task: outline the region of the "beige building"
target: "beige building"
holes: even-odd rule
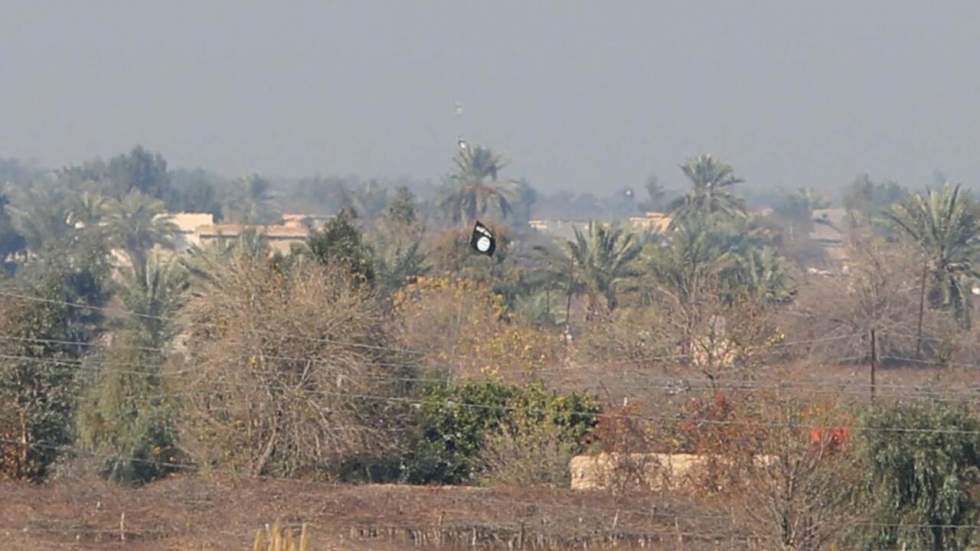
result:
[[[666,214],[657,212],[647,212],[644,216],[638,217],[632,217],[629,219],[630,225],[635,231],[653,231],[664,234],[670,225],[672,220],[670,216]]]
[[[823,248],[826,257],[830,264],[841,269],[846,269],[848,259],[846,246],[847,216],[846,208],[828,208],[826,209],[813,209],[812,230],[809,237]]]
[[[197,228],[197,238],[202,246],[214,243],[238,239],[246,230],[253,230],[259,235],[264,237],[273,251],[284,253],[288,253],[293,244],[301,244],[305,242],[311,230],[304,225],[294,221],[290,224],[272,225],[213,224]]]
[[[334,217],[330,215],[290,214],[283,214],[282,217],[283,221],[283,225],[293,227],[303,226],[314,229],[318,229],[325,225],[325,223]]]
[[[209,226],[214,224],[214,216],[210,213],[195,213],[181,212],[168,215],[170,222],[174,224],[177,228],[177,232],[174,238],[174,249],[178,252],[183,252],[194,246],[201,245],[197,231],[201,226]]]
[[[182,212],[165,215],[177,228],[177,233],[174,239],[174,251],[184,252],[195,246],[205,246],[209,244],[237,239],[249,228],[265,238],[274,251],[287,253],[293,244],[302,243],[306,240],[312,228],[321,228],[331,216],[299,214],[283,214],[283,224],[268,225],[216,224],[211,213],[192,213]]]
[[[575,239],[575,231],[577,230],[583,233],[587,233],[589,222],[581,220],[530,220],[529,226],[534,229],[553,238],[565,241],[571,241]]]

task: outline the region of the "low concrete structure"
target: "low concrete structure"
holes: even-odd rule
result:
[[[634,484],[639,484],[653,490],[679,489],[693,486],[701,472],[710,467],[712,463],[724,465],[732,460],[727,457],[690,454],[634,453],[603,453],[596,455],[582,455],[573,457],[569,464],[571,476],[571,490],[600,490],[612,488],[627,481]],[[764,466],[771,465],[777,460],[777,456],[761,455],[754,458],[755,466]]]
[[[584,234],[588,232],[589,221],[585,220],[532,220],[528,222],[531,228],[561,241],[574,241],[576,230]]]
[[[246,231],[252,230],[265,239],[273,251],[284,253],[288,253],[293,244],[303,244],[310,234],[310,229],[302,224],[286,225],[253,225],[231,224],[214,224],[197,228],[198,238],[202,246],[214,243],[237,239]]]
[[[672,218],[668,214],[657,212],[646,212],[644,216],[638,217],[633,217],[629,218],[630,226],[636,231],[651,231],[659,233],[665,233],[672,222]]]

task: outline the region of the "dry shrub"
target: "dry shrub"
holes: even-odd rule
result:
[[[504,427],[499,431],[486,436],[480,456],[485,473],[482,479],[484,484],[514,487],[525,487],[543,485],[554,487],[567,487],[570,481],[569,462],[574,454],[576,444],[562,437],[561,428],[552,423],[537,423],[526,419]]]
[[[593,448],[601,454],[605,454],[613,462],[608,468],[600,470],[597,483],[616,495],[644,493],[658,486],[657,481],[650,480],[649,473],[658,466],[652,456],[645,452],[652,452],[654,435],[651,424],[643,422],[639,408],[627,405],[622,407],[609,409],[600,416],[596,427],[592,434]]]
[[[398,425],[400,416],[397,403],[364,397],[398,396],[400,371],[385,366],[385,337],[378,308],[362,286],[354,285],[348,273],[300,261],[285,272],[265,260],[242,257],[230,261],[217,281],[187,307],[195,328],[187,343],[187,373],[173,376],[184,399],[180,407],[182,442],[199,464],[256,475],[320,475],[350,456],[381,452],[395,443],[390,430]]]
[[[676,339],[671,339],[660,310],[654,307],[635,307],[631,308],[620,308],[606,316],[598,317],[575,341],[575,355],[578,362],[605,365],[614,365],[629,368],[642,369],[668,362],[663,357],[677,355]]]
[[[18,443],[17,432],[0,429],[0,480],[7,479],[16,479],[21,477],[21,466],[24,462],[24,445]]]
[[[395,312],[394,330],[402,346],[412,350],[422,351],[426,363],[433,366],[448,366],[455,375],[467,377],[482,375],[496,376],[506,381],[527,380],[539,367],[558,364],[562,356],[562,346],[559,338],[525,323],[505,319],[505,309],[502,299],[493,293],[488,286],[469,280],[441,276],[419,278],[417,282],[398,291],[394,296]]]
[[[298,532],[289,526],[281,526],[277,520],[273,525],[257,530],[253,545],[253,551],[307,551],[310,547],[307,525],[303,523]]]
[[[977,332],[963,331],[948,311],[930,309],[927,300],[923,318],[923,340],[920,347],[917,340],[921,285],[922,262],[918,252],[907,247],[875,238],[854,238],[848,249],[847,275],[834,277],[811,276],[803,281],[795,304],[785,311],[781,324],[791,341],[814,341],[806,346],[795,346],[792,351],[797,358],[807,357],[827,362],[841,360],[856,361],[865,359],[870,349],[870,329],[876,329],[879,354],[884,363],[911,363],[915,365],[947,365],[958,362],[969,362],[975,360]]]
[[[833,437],[844,433],[840,428],[849,426],[851,420],[835,402],[811,402],[807,406],[795,399],[775,396],[769,399],[765,412],[769,424],[760,428],[764,436],[760,444],[770,460],[762,464],[745,465],[740,474],[741,481],[731,500],[733,517],[742,529],[761,542],[763,547],[769,549],[816,550],[827,548],[859,514],[851,508],[852,494],[860,480],[860,469],[847,441]]]

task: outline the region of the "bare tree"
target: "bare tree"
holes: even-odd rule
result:
[[[744,481],[733,502],[733,516],[742,528],[759,540],[764,548],[802,551],[826,549],[860,513],[851,509],[851,492],[857,482],[858,469],[852,455],[847,453],[847,433],[837,428],[842,420],[818,413],[812,402],[807,409],[797,400],[775,397],[769,411],[770,422],[763,443],[763,454],[745,465]],[[826,411],[840,411],[833,406]]]
[[[199,462],[253,475],[324,474],[324,469],[361,454],[378,453],[394,443],[389,430],[397,421],[392,400],[371,400],[375,397],[397,397],[397,373],[384,366],[384,338],[378,307],[345,271],[299,261],[286,274],[265,259],[243,256],[231,259],[215,283],[190,304],[188,312],[196,328],[189,338],[187,363],[190,371],[178,380],[185,400],[182,426],[185,445]]]

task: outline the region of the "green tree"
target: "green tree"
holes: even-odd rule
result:
[[[12,218],[7,209],[9,202],[5,194],[0,193],[0,264],[8,273],[12,273],[15,266],[14,261],[14,257],[19,253],[25,249],[27,244],[25,239],[20,233],[15,226]]]
[[[538,193],[527,181],[520,180],[512,183],[508,191],[513,200],[511,202],[511,218],[515,227],[526,227],[528,222],[531,218],[532,210],[537,200]]]
[[[223,204],[231,199],[228,196],[230,184],[220,177],[216,175],[200,169],[194,170],[188,170],[178,169],[170,173],[171,184],[164,201],[169,212],[197,212],[212,213],[217,220],[223,219]]]
[[[387,206],[385,215],[388,222],[403,227],[412,227],[418,221],[419,213],[419,207],[415,195],[405,186],[401,186],[396,189],[395,194],[391,201]]]
[[[371,248],[363,242],[362,235],[346,212],[342,212],[324,225],[322,229],[311,232],[305,244],[304,253],[320,264],[341,266],[355,276],[356,280],[363,282],[372,283],[375,277]]]
[[[159,153],[153,153],[138,145],[127,154],[115,156],[110,160],[105,169],[105,176],[107,187],[106,194],[121,200],[135,191],[157,199],[163,199],[169,192],[170,179],[167,170],[167,163]]]
[[[166,214],[163,202],[138,192],[131,192],[121,200],[110,200],[106,207],[104,219],[105,228],[110,243],[126,255],[132,268],[140,275],[146,269],[148,256],[152,248],[157,245],[169,247],[177,229]]]
[[[20,478],[39,479],[45,476],[51,464],[71,441],[71,420],[75,408],[78,386],[79,359],[101,331],[100,307],[105,303],[105,293],[92,291],[102,278],[64,255],[53,253],[53,257],[36,260],[19,273],[17,279],[2,288],[0,299],[0,357],[0,432],[13,436],[18,444],[2,443],[0,447],[13,448],[17,453],[12,475]]]
[[[880,226],[882,214],[893,205],[908,198],[909,192],[894,181],[873,182],[868,174],[861,174],[846,189],[843,200],[843,205],[849,212],[852,222],[858,225],[869,225]]]
[[[795,294],[795,286],[783,259],[776,254],[775,250],[768,246],[759,248],[752,246],[741,252],[736,261],[736,267],[729,282],[734,293],[745,292],[751,297],[766,303],[779,304],[790,302]]]
[[[642,212],[659,212],[665,207],[665,199],[668,193],[655,175],[651,175],[647,180],[645,184],[645,188],[647,193],[647,199],[639,204],[639,210]]]
[[[461,148],[454,159],[456,170],[450,177],[450,186],[440,204],[445,216],[455,224],[469,224],[479,217],[491,212],[497,214],[506,219],[513,211],[512,198],[512,183],[498,181],[498,174],[505,164],[502,158],[491,150],[481,146]]]
[[[271,184],[263,178],[255,174],[242,178],[238,183],[238,188],[232,202],[231,209],[242,223],[251,225],[272,223],[278,219],[279,215],[272,206],[272,199]]]
[[[870,517],[855,534],[858,544],[865,549],[905,548],[938,550],[970,548],[980,511],[975,493],[976,486],[980,481],[980,424],[964,407],[934,402],[918,404],[898,404],[867,413],[861,421],[859,454],[864,463],[863,500],[856,505]]]
[[[370,248],[373,252],[375,273],[380,286],[390,292],[429,272],[426,253],[423,251],[421,241],[425,231],[418,218],[418,206],[414,194],[406,187],[402,186],[397,189],[392,200],[388,205],[384,217],[375,225],[375,229],[370,235],[371,241]]]
[[[931,307],[952,309],[956,318],[965,329],[971,326],[971,314],[970,279],[980,277],[977,265],[980,254],[980,222],[969,199],[960,194],[960,185],[947,185],[941,190],[929,190],[924,194],[915,194],[893,207],[886,214],[887,218],[916,244],[922,253],[923,265],[920,286],[920,306],[918,336],[921,342],[922,313],[927,299]]]
[[[150,255],[145,270],[139,271],[130,269],[123,272],[122,282],[118,285],[117,294],[127,311],[135,313],[127,318],[124,326],[138,330],[149,348],[165,348],[175,335],[176,328],[172,319],[186,299],[185,294],[189,287],[189,274],[183,269],[176,258],[164,258],[159,255]]]
[[[96,371],[85,386],[77,417],[79,442],[83,449],[96,455],[102,462],[101,471],[108,479],[124,483],[141,483],[166,474],[179,459],[174,426],[174,405],[163,382],[161,371],[167,356],[165,351],[176,331],[172,318],[183,303],[187,286],[186,272],[179,269],[174,261],[163,262],[153,256],[141,274],[127,269],[118,293],[128,311],[133,313],[122,320],[107,347],[88,358],[87,364]]]
[[[71,197],[63,190],[45,186],[27,190],[16,204],[18,208],[15,211],[15,223],[19,232],[24,238],[28,249],[35,252],[39,251],[50,243],[71,241],[78,233],[71,215],[72,209],[70,205]]]
[[[390,195],[388,187],[373,179],[362,185],[358,185],[353,189],[349,189],[346,185],[340,184],[340,210],[346,210],[351,211],[366,220],[373,220],[384,213],[389,203]]]
[[[659,291],[670,296],[679,305],[697,306],[706,293],[719,293],[724,273],[738,265],[739,259],[738,249],[741,245],[737,237],[727,232],[719,231],[716,225],[708,225],[682,220],[672,228],[664,245],[652,244],[648,261],[649,273]]]
[[[422,390],[423,395],[418,414],[418,434],[405,463],[407,467],[404,477],[412,483],[459,483],[474,480],[484,467],[481,457],[488,438],[506,429],[526,430],[547,425],[557,428],[558,438],[581,452],[584,441],[596,423],[600,409],[592,397],[575,393],[563,395],[545,389],[539,384],[520,387],[489,381],[460,384],[432,385]]]
[[[239,261],[252,261],[269,258],[270,248],[268,242],[263,236],[253,229],[248,229],[241,233],[236,240],[215,242],[202,246],[195,246],[189,249],[179,260],[180,265],[187,272],[193,294],[197,294],[207,288],[220,288],[224,286],[228,271],[228,266]]]
[[[681,165],[681,169],[692,185],[692,190],[686,195],[675,200],[669,207],[675,221],[690,219],[706,219],[709,215],[720,214],[730,217],[744,215],[745,209],[743,201],[730,192],[732,187],[745,181],[735,176],[732,166],[717,161],[710,155],[702,154]]]
[[[634,261],[641,252],[641,245],[635,241],[633,234],[625,233],[623,229],[590,221],[586,234],[575,229],[575,240],[567,242],[567,250],[572,262],[573,276],[588,297],[590,315],[598,314],[601,299],[605,299],[605,307],[610,311],[615,309],[618,303],[617,294],[625,283],[639,274],[634,265]]]

